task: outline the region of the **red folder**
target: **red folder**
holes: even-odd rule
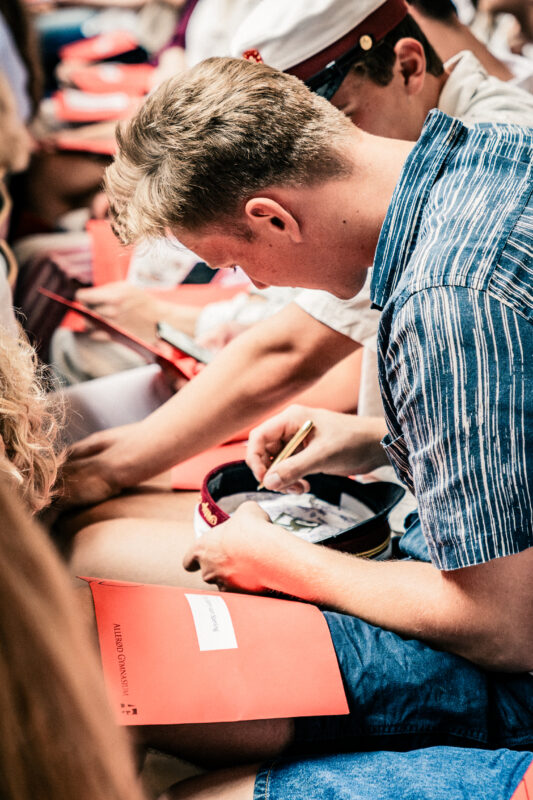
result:
[[[95,153],[102,155],[114,156],[116,152],[116,140],[113,138],[96,138],[93,139],[81,138],[69,135],[68,131],[56,135],[54,139],[54,146],[59,150]]]
[[[208,472],[220,465],[233,461],[244,460],[246,456],[247,441],[239,441],[214,447],[180,463],[171,469],[171,488],[178,490],[196,490],[201,488],[204,479]]]
[[[90,236],[91,246],[92,272],[92,285],[99,286],[114,281],[126,280],[134,247],[122,245],[114,234],[108,220],[90,219],[86,225],[86,229]],[[75,332],[83,332],[87,329],[82,317],[73,312],[69,312],[62,321],[61,326]]]
[[[94,286],[100,286],[112,282],[126,280],[133,251],[133,246],[124,246],[116,237],[108,220],[90,219],[85,226],[91,238],[93,283]]]
[[[316,607],[305,603],[244,594],[209,592],[171,587],[88,579],[93,595],[104,676],[111,702],[119,721],[124,725],[202,723],[317,715],[344,714],[349,712],[337,659],[325,618]]]
[[[151,64],[132,64],[107,63],[103,64],[93,64],[79,67],[71,72],[70,79],[76,88],[86,92],[95,93],[105,93],[119,91],[136,96],[141,96],[149,92],[155,69]]]
[[[143,357],[149,362],[157,361],[161,366],[175,369],[187,379],[191,379],[206,366],[198,362],[193,358],[186,355],[168,343],[162,341],[155,344],[145,341],[122,328],[110,322],[98,313],[75,301],[71,301],[42,287],[38,291],[53,300],[64,305],[90,321],[93,325],[109,334],[112,339],[128,347]]]
[[[533,762],[528,768],[516,790],[513,794],[511,800],[533,800]]]
[[[80,40],[64,45],[60,50],[60,56],[62,60],[71,60],[89,62],[99,61],[113,57],[133,50],[138,47],[138,40],[134,35],[126,31],[112,31],[93,37]]]

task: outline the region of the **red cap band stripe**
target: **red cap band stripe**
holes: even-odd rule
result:
[[[408,10],[405,0],[387,0],[361,23],[338,40],[318,53],[286,71],[305,81],[322,71],[328,64],[343,55],[358,44],[360,37],[364,35],[370,35],[376,43],[382,39],[407,16]]]

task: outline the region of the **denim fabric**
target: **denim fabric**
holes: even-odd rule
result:
[[[518,753],[507,750],[491,751],[438,747],[406,753],[356,753],[317,758],[308,758],[297,761],[281,760],[265,766],[258,773],[255,784],[254,800],[509,800],[532,760],[532,753]]]
[[[431,559],[428,546],[423,533],[418,512],[415,510],[407,515],[404,522],[405,532],[401,537],[399,543],[399,549],[402,555],[418,561],[427,562],[431,562]]]
[[[295,722],[295,740],[289,755],[348,751],[405,750],[442,745],[533,750],[533,675],[487,672],[461,657],[436,650],[418,640],[407,640],[350,616],[325,611],[344,682],[350,709],[350,715],[298,718]]]

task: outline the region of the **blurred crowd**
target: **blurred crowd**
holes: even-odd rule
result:
[[[328,13],[307,28],[305,2],[286,3],[289,23],[276,27],[283,3],[265,0],[0,0],[0,507],[2,671],[1,714],[4,733],[0,793],[7,800],[141,797],[167,788],[141,788],[136,778],[133,749],[112,722],[94,652],[92,608],[83,588],[72,589],[73,575],[213,588],[181,565],[193,541],[192,518],[201,481],[192,474],[228,460],[229,447],[245,447],[250,429],[275,412],[307,417],[301,406],[324,409],[323,414],[348,414],[354,421],[354,460],[347,474],[398,482],[378,443],[386,433],[377,371],[379,310],[371,306],[368,285],[354,299],[334,300],[323,285],[263,285],[234,263],[209,264],[175,236],[157,236],[157,197],[146,213],[154,234],[127,246],[118,241],[121,219],[135,225],[118,173],[109,173],[114,207],[105,190],[105,174],[121,148],[130,119],[142,117],[145,100],[209,57],[256,58],[284,72],[313,55]],[[434,107],[471,125],[478,122],[533,127],[533,4],[530,0],[408,0],[409,15],[395,41],[388,31],[394,78],[384,80],[380,60],[350,62],[333,88],[319,92],[365,132],[416,142],[428,111]],[[140,753],[152,747],[195,761],[207,768],[264,760],[284,752],[290,734],[252,726],[243,733],[181,730],[138,730],[133,743]],[[414,759],[397,766],[413,780],[424,769],[438,783],[448,769],[506,775],[501,794],[463,795],[508,800],[531,760],[529,739],[515,759],[496,736],[493,750],[470,751],[466,732],[460,752],[447,753],[450,737],[435,738],[432,754],[409,747]],[[210,775],[168,790],[167,798],[249,797],[250,767],[240,767],[243,776],[211,783]],[[395,542],[405,533],[422,540],[414,493],[408,492],[389,522]],[[386,794],[341,794],[343,765],[325,797],[390,797]],[[426,788],[397,792],[396,798],[442,797]],[[302,476],[286,473],[281,488],[302,491]],[[394,554],[429,561],[414,545]],[[382,761],[368,759],[358,769],[383,772]],[[301,795],[280,792],[279,797],[314,797],[302,783]],[[398,42],[417,40],[426,43],[399,49]],[[173,336],[179,355],[168,355]],[[196,458],[212,453],[198,468]]]

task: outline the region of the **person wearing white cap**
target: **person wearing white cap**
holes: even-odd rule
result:
[[[235,59],[210,59],[157,91],[119,134],[119,154],[106,174],[115,228],[125,242],[170,231],[213,267],[230,268],[238,262],[256,285],[274,284],[326,288],[340,298],[350,298],[363,287],[369,263],[373,263],[372,302],[383,310],[379,329],[379,365],[388,432],[383,443],[400,479],[415,492],[432,562],[372,562],[309,544],[273,525],[254,502],[241,506],[230,520],[202,536],[186,554],[184,565],[225,590],[280,591],[337,611],[325,612],[352,705],[352,715],[299,721],[282,729],[271,755],[294,740],[303,748],[327,743],[334,748],[384,747],[392,731],[401,750],[440,735],[493,746],[533,747],[533,632],[531,570],[533,563],[533,507],[530,494],[533,454],[527,443],[533,431],[533,398],[529,392],[527,361],[533,346],[531,294],[533,215],[532,130],[510,125],[465,125],[437,110],[430,113],[417,143],[368,135],[294,77],[266,66]],[[295,480],[316,471],[351,474],[358,440],[352,416],[306,409],[316,425],[304,448],[284,462]],[[262,425],[250,438],[248,461],[259,481],[275,479],[280,466],[269,472],[271,458],[302,424],[302,410],[287,412]],[[464,712],[469,722],[458,726],[449,721]],[[465,694],[475,703],[476,711],[464,705]],[[268,784],[269,767],[259,777]]]

